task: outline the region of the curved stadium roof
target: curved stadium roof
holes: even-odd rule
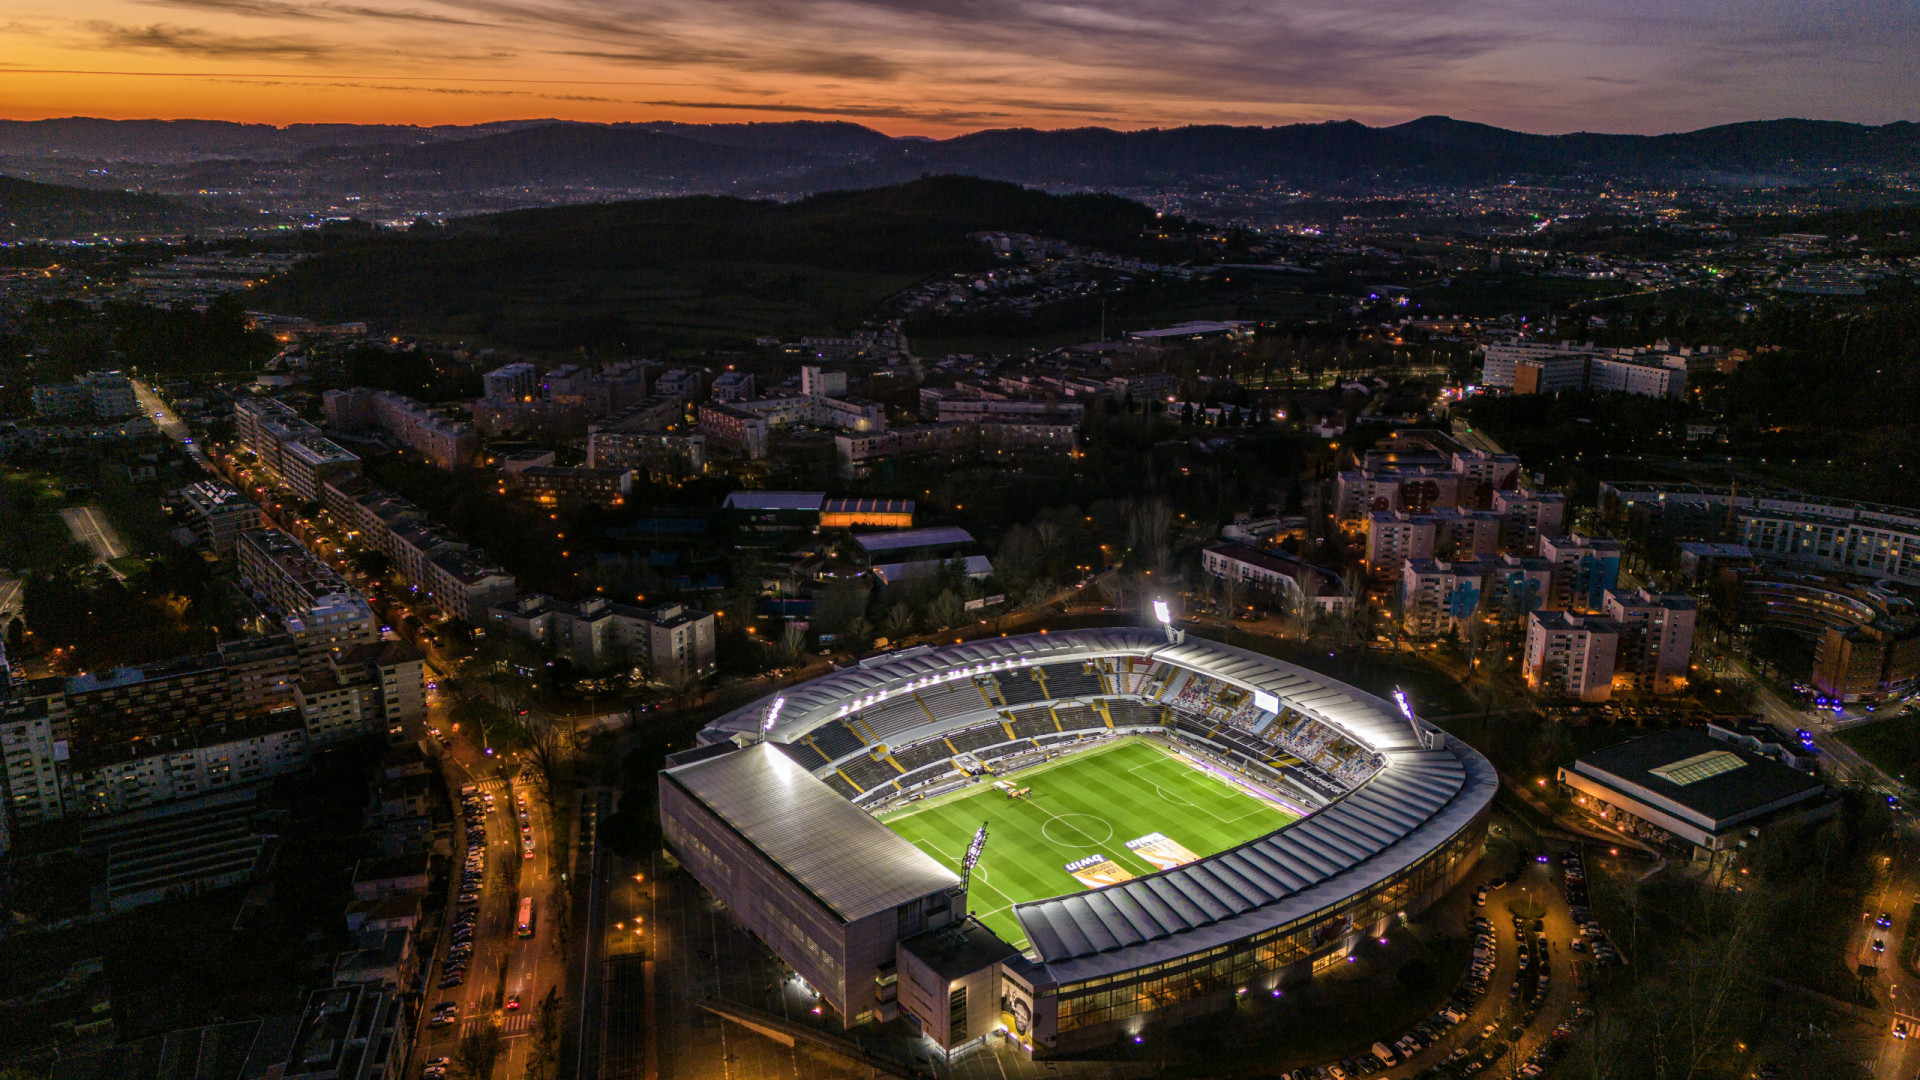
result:
[[[1499,784],[1495,770],[1478,752],[1401,713],[1395,705],[1316,672],[1228,645],[1195,639],[1171,646],[1157,629],[1107,628],[993,639],[882,656],[762,699],[720,717],[702,736],[707,743],[760,730],[775,701],[783,699],[767,738],[788,743],[845,713],[848,703],[904,688],[917,680],[972,668],[991,670],[1112,656],[1149,656],[1279,698],[1282,704],[1314,717],[1380,753],[1386,765],[1355,789],[1308,817],[1238,847],[1177,868],[1103,888],[1019,905],[1015,911],[1039,959],[1058,982],[1071,982],[1171,960],[1286,924],[1365,893],[1449,842],[1488,807]]]

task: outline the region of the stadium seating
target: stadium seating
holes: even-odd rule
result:
[[[831,788],[846,798],[852,799],[861,794],[861,791],[838,773],[829,771],[822,779]]]
[[[1007,737],[1003,728],[997,723],[979,726],[949,735],[947,739],[957,750],[970,752],[988,746],[1007,741]]]
[[[1110,701],[1107,706],[1116,726],[1149,726],[1162,724],[1162,711],[1160,706],[1130,701]]]
[[[941,738],[894,751],[894,757],[910,773],[932,763],[947,760],[952,756],[952,752]]]
[[[1032,738],[1045,734],[1057,734],[1059,729],[1055,726],[1051,713],[1044,707],[1026,710],[1016,715],[1012,725],[1015,736],[1019,738]]]
[[[1007,705],[1014,706],[1030,702],[1044,700],[1048,695],[1039,682],[1033,679],[1030,673],[1024,670],[1004,671],[989,677],[995,680]]]
[[[839,720],[832,720],[809,733],[811,739],[830,762],[860,750],[866,744],[866,740],[846,727]]]
[[[891,696],[884,704],[865,710],[855,715],[862,725],[873,732],[875,738],[884,743],[889,741],[896,734],[926,724],[928,720],[927,712],[912,695],[902,693]]]
[[[1072,705],[1055,708],[1062,730],[1071,731],[1081,729],[1105,728],[1105,722],[1099,713],[1089,706],[1081,705]]]
[[[827,764],[827,760],[812,747],[804,743],[798,743],[778,744],[780,750],[802,767],[810,771],[816,770]]]
[[[990,705],[977,686],[969,679],[961,679],[946,684],[918,689],[915,693],[937,722],[944,722],[972,713],[990,709]]]
[[[1057,699],[1099,696],[1105,692],[1098,675],[1086,671],[1083,664],[1057,664],[1042,666],[1039,670],[1043,673],[1050,698]]]
[[[849,777],[863,790],[870,790],[888,782],[901,774],[891,764],[883,760],[878,760],[866,755],[857,755],[840,763],[838,769]]]

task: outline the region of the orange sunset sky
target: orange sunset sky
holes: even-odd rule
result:
[[[846,118],[895,134],[949,135],[982,127],[1279,123],[1350,118],[1382,125],[1434,112],[1534,131],[1669,131],[1743,119],[1801,116],[1879,123],[1920,115],[1920,4],[1910,0],[1634,0],[1120,0],[1034,3],[996,0],[12,0],[0,8],[0,117],[192,117],[264,122],[462,123],[517,118],[714,121]]]

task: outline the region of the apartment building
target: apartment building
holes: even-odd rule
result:
[[[624,505],[632,490],[633,471],[625,469],[553,466],[549,464],[522,468],[508,475],[505,480],[510,489],[522,497],[547,505],[591,505],[610,509]]]
[[[360,475],[362,468],[361,458],[330,440],[316,436],[286,442],[281,449],[281,476],[288,487],[303,503],[320,501],[322,485],[327,482]]]
[[[481,447],[480,435],[470,424],[445,418],[427,406],[405,395],[359,387],[328,391],[323,395],[322,408],[329,424],[342,429],[377,426],[437,467],[449,471],[472,465],[476,460]]]
[[[734,405],[709,403],[701,405],[698,410],[698,425],[700,432],[713,446],[722,448],[749,460],[758,460],[766,455],[770,431],[769,418],[745,410]]]
[[[1377,511],[1367,515],[1367,538],[1365,564],[1371,576],[1378,578],[1396,575],[1406,559],[1436,558],[1470,560],[1490,559],[1500,551],[1502,516],[1494,511],[1465,511],[1443,506],[1427,513],[1387,512]]]
[[[1571,390],[1634,394],[1659,397],[1677,397],[1684,393],[1692,355],[1688,350],[1638,349],[1607,349],[1570,342],[1512,342],[1485,345],[1482,382],[1486,387],[1516,394],[1554,393]]]
[[[1469,635],[1473,618],[1484,613],[1519,617],[1540,608],[1551,587],[1552,566],[1544,559],[1501,555],[1493,559],[1471,560],[1408,559],[1403,565],[1399,594],[1400,614],[1405,632],[1415,636]]]
[[[58,679],[38,680],[42,687],[17,686],[0,696],[0,796],[5,799],[4,813],[0,813],[0,833],[8,832],[6,825],[21,826],[59,819],[65,815],[60,766],[67,758],[70,737],[63,684]],[[1,855],[6,845],[0,844]]]
[[[450,616],[481,626],[491,605],[510,600],[516,592],[515,579],[475,549],[433,526],[412,526],[391,532],[389,555],[398,570]]]
[[[801,393],[806,396],[814,396],[836,398],[845,396],[848,390],[847,374],[843,371],[826,369],[818,365],[802,365],[801,370]]]
[[[377,733],[396,740],[404,738],[403,723],[425,719],[424,659],[418,651],[402,641],[381,641],[333,651],[326,671],[300,680],[297,692],[297,709],[312,747],[323,748]]]
[[[235,540],[240,534],[261,527],[262,515],[258,505],[233,488],[214,481],[202,481],[187,486],[181,490],[185,522],[209,550],[222,557],[234,555]]]
[[[1619,643],[1619,627],[1605,618],[1572,614],[1562,611],[1534,612],[1529,618],[1524,650],[1523,675],[1531,691],[1547,696],[1573,698],[1590,704],[1609,700],[1613,686],[1614,665]]]
[[[296,411],[278,400],[262,397],[240,398],[235,403],[236,442],[254,454],[260,464],[276,477],[284,477],[283,452],[286,444],[309,438],[321,438],[322,434],[319,428],[300,417]]]
[[[1064,423],[1019,421],[1003,419],[910,426],[877,433],[836,435],[835,442],[844,468],[852,469],[881,459],[931,453],[1003,456],[1035,451],[1072,453],[1078,446],[1081,426],[1077,421]]]
[[[587,464],[590,468],[630,470],[647,476],[655,482],[670,481],[704,475],[707,462],[707,436],[701,432],[629,431],[609,431],[591,430],[588,439]]]
[[[535,391],[537,383],[537,372],[534,364],[522,362],[505,365],[483,374],[483,394],[486,399],[496,401],[530,400]]]
[[[64,383],[53,383],[34,386],[30,394],[36,416],[51,419],[88,415],[100,420],[117,420],[139,416],[141,411],[130,379],[120,371],[95,371]]]
[[[1671,693],[1684,689],[1688,682],[1692,642],[1697,616],[1696,604],[1691,598],[1680,594],[1660,594],[1643,589],[1626,592],[1607,590],[1602,607],[1605,616],[1619,627],[1620,640],[1614,677],[1620,683],[1656,693]]]
[[[239,572],[255,594],[282,616],[300,615],[318,604],[332,604],[335,597],[356,597],[358,592],[329,565],[283,530],[262,527],[241,533],[235,538],[235,553]]]
[[[1643,589],[1630,592],[1607,591],[1602,601],[1603,614],[1585,615],[1561,611],[1534,612],[1529,621],[1522,673],[1530,688],[1544,695],[1573,697],[1585,702],[1605,702],[1616,688],[1669,693],[1683,689],[1687,683],[1696,613],[1692,599],[1678,594],[1656,594]]]
[[[751,372],[729,371],[718,376],[714,381],[709,392],[710,400],[722,403],[755,397],[755,378]]]
[[[688,368],[674,368],[662,374],[654,383],[653,394],[676,398],[688,404],[698,403],[704,383],[704,373],[698,369]]]
[[[1491,508],[1502,517],[1502,546],[1507,553],[1519,556],[1530,556],[1539,554],[1541,537],[1562,534],[1565,528],[1566,498],[1563,494],[1520,490],[1494,490],[1491,496]]]
[[[540,594],[490,608],[488,626],[523,640],[535,642],[587,669],[600,669],[613,665],[644,667],[656,679],[673,672],[706,674],[714,663],[716,616],[675,603],[642,609],[597,598],[571,605]]]
[[[1577,533],[1564,536],[1543,536],[1539,542],[1539,555],[1554,565],[1553,589],[1545,605],[1548,609],[1578,612],[1597,612],[1603,608],[1605,594],[1616,586],[1624,547],[1616,541],[1587,537]]]
[[[296,711],[289,710],[157,732],[143,739],[101,747],[69,762],[70,812],[90,817],[119,815],[170,802],[261,783],[305,768],[310,760],[309,742]]]

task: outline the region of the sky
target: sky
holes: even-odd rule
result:
[[[255,122],[462,123],[540,117],[604,121],[849,119],[897,135],[945,136],[992,126],[1149,128],[1194,123],[1269,124],[1342,119],[1385,125],[1435,113],[1530,131],[1667,132],[1743,120],[1796,116],[1873,123],[1920,119],[1920,0],[9,0],[0,7],[0,117],[208,118]]]

